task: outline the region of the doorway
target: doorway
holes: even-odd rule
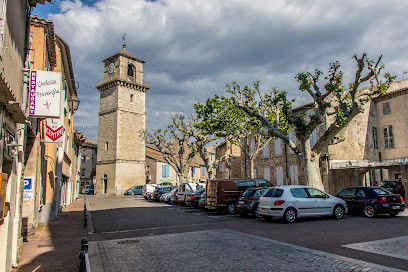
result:
[[[107,191],[107,184],[108,178],[107,174],[104,174],[104,179],[103,177],[104,183],[104,192],[106,195]]]

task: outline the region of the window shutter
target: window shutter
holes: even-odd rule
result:
[[[281,144],[282,142],[280,138],[276,138],[278,139],[275,139],[275,155],[281,155],[282,153],[282,144]]]
[[[382,107],[383,115],[390,115],[391,113],[391,108],[390,101],[387,101],[382,103]]]
[[[265,146],[263,150],[263,152],[264,158],[268,158],[269,156],[269,141]]]
[[[283,168],[281,167],[276,167],[276,182],[278,186],[284,185],[283,184]]]

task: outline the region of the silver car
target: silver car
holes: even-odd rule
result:
[[[262,217],[266,219],[277,218],[282,218],[285,222],[290,223],[295,222],[297,218],[323,216],[332,216],[337,219],[341,219],[347,211],[347,206],[344,200],[330,195],[327,193],[316,188],[308,186],[294,185],[288,185],[286,186],[278,186],[269,188],[259,200],[259,212]]]

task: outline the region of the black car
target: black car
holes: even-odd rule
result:
[[[335,196],[342,199],[347,203],[349,212],[352,213],[362,213],[368,218],[374,217],[379,214],[389,214],[390,216],[394,216],[401,212],[405,210],[405,204],[403,199],[400,195],[391,193],[383,188],[379,187],[356,187],[346,188]]]
[[[168,187],[164,187],[160,188],[154,190],[151,196],[151,200],[155,201],[159,201],[160,200],[160,196],[165,193],[171,192],[174,188],[175,187],[169,186]]]
[[[395,194],[400,194],[404,199],[405,197],[405,189],[401,181],[397,180],[390,180],[386,181],[383,181],[381,186],[380,187],[385,189]]]
[[[261,217],[259,214],[258,210],[259,198],[264,194],[267,189],[268,188],[257,188],[255,189],[247,189],[239,200],[237,206],[237,210],[240,215],[245,216],[249,214],[252,214],[257,217]]]
[[[188,206],[192,206],[198,208],[199,206],[199,201],[202,195],[205,191],[205,189],[202,189],[200,190],[187,195],[186,194],[185,203]]]

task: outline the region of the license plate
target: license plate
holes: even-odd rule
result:
[[[400,207],[398,206],[392,206],[392,209],[400,209]]]
[[[239,201],[238,204],[244,204],[244,201]]]
[[[266,208],[261,208],[262,211],[268,211],[268,209]]]

